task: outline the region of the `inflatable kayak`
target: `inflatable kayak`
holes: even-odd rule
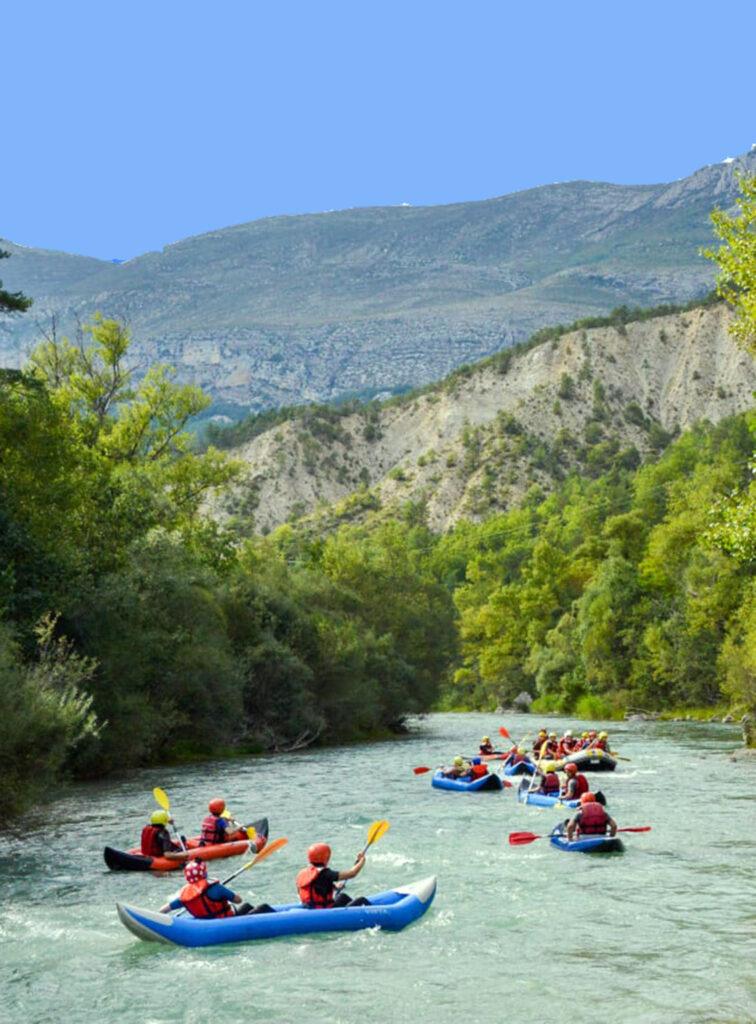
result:
[[[276,906],[273,913],[214,919],[196,919],[186,915],[178,917],[116,903],[119,918],[125,927],[140,939],[188,947],[197,947],[322,932],[353,931],[376,927],[397,932],[415,921],[425,913],[433,901],[436,889],[436,877],[429,878],[370,897],[370,905],[352,908],[308,909],[299,903]]]
[[[608,835],[589,835],[578,838],[572,841],[567,841],[564,825],[560,823],[552,831],[549,836],[551,845],[558,849],[570,852],[593,853],[604,853],[621,852],[625,849],[622,841],[618,836],[612,837]]]
[[[533,762],[529,761],[523,761],[513,765],[505,765],[503,771],[505,776],[532,775],[535,770],[535,766]]]
[[[473,780],[446,778],[440,770],[433,775],[432,786],[436,788],[461,792],[498,791],[503,789],[503,782],[497,774],[490,773]]]
[[[608,753],[599,749],[581,751],[555,763],[557,770],[563,770],[564,765],[568,763],[574,763],[581,772],[614,771],[617,765],[616,760]]]
[[[580,806],[579,800],[563,800],[556,796],[549,796],[541,793],[528,791],[530,783],[529,779],[523,779],[517,792],[517,798],[520,803],[543,807],[551,807],[558,805],[569,808],[576,808]]]
[[[260,852],[267,842],[269,827],[267,817],[251,823],[257,834],[251,844],[248,838],[241,838],[243,833],[239,831],[233,835],[237,838],[222,844],[207,846],[199,846],[199,837],[194,837],[187,840],[187,851],[178,853],[172,857],[152,857],[143,855],[138,847],[125,852],[109,847],[104,847],[104,860],[110,870],[133,871],[145,871],[150,870],[160,872],[170,871],[178,869],[190,858],[198,858],[202,860],[211,860],[241,855],[249,851]]]

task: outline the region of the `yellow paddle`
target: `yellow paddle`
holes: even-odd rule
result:
[[[384,835],[390,829],[390,823],[386,820],[379,820],[372,823],[368,830],[367,841],[362,850],[363,857],[369,848]],[[334,888],[335,892],[339,893],[346,887],[346,881],[337,884]]]
[[[170,800],[166,792],[161,787],[155,787],[152,792],[155,800],[161,808],[170,814]],[[182,837],[179,833],[172,819],[173,829],[182,851],[186,851],[186,846]]]
[[[235,819],[226,807],[221,816],[227,819],[231,823],[235,825],[241,830],[246,832],[247,836],[250,841],[254,841],[257,835],[256,830],[251,826],[246,826]]]

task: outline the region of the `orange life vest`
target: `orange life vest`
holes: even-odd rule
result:
[[[579,822],[579,831],[581,835],[605,834],[608,820],[608,816],[602,805],[595,802],[590,802],[581,807]]]
[[[470,766],[470,770],[474,779],[479,778],[488,774],[488,767],[484,764],[473,764]]]
[[[325,896],[315,890],[313,883],[318,877],[323,868],[312,865],[301,870],[296,877],[296,884],[299,896],[302,904],[312,909],[321,909],[333,907],[334,903],[333,885]]]
[[[191,883],[184,886],[179,894],[179,900],[192,916],[196,918],[219,918],[233,916],[233,910],[227,900],[216,900],[209,898],[206,894],[207,890],[212,883],[208,879],[204,879],[198,883]]]
[[[545,794],[559,793],[558,792],[560,788],[559,778],[555,772],[550,772],[545,775],[541,787],[541,791]]]

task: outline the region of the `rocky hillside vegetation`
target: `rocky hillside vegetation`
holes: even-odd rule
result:
[[[534,485],[547,492],[573,468],[592,478],[618,467],[631,469],[663,450],[677,433],[703,419],[715,422],[750,407],[756,383],[756,365],[727,332],[731,316],[723,303],[710,303],[669,315],[646,315],[634,320],[621,311],[603,326],[545,330],[529,345],[506,351],[473,367],[463,367],[437,385],[413,396],[355,407],[312,407],[249,421],[217,440],[229,442],[272,424],[234,450],[247,467],[244,479],[224,501],[223,516],[239,516],[242,528],[264,533],[286,521],[311,515],[321,528],[370,516],[403,514],[443,531],[462,518],[480,519],[518,504]]]
[[[129,324],[141,366],[166,361],[178,367],[182,379],[201,386],[219,402],[250,408],[389,393],[437,380],[455,368],[523,340],[542,326],[605,313],[620,305],[645,306],[690,300],[710,290],[714,270],[699,251],[712,241],[710,209],[732,207],[737,191],[737,172],[756,172],[756,148],[740,158],[708,166],[674,183],[632,186],[583,181],[548,185],[485,201],[434,207],[373,208],[265,219],[193,237],[120,264],[0,243],[14,255],[4,269],[5,287],[22,289],[36,301],[29,316],[0,323],[0,365],[17,366],[54,315],[63,334],[97,311]]]

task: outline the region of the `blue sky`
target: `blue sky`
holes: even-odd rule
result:
[[[204,231],[269,215],[383,204],[431,204],[489,197],[549,182],[581,178],[635,183],[671,180],[749,148],[756,139],[753,74],[756,4],[743,2],[557,2],[358,0],[335,2],[144,0],[49,3],[13,0],[4,7],[1,76],[5,127],[0,173],[0,236],[24,244],[105,257],[128,257]]]

